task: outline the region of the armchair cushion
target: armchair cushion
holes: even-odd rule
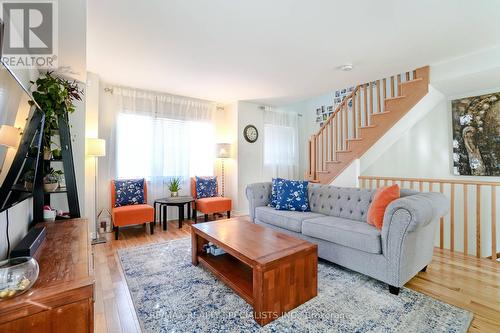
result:
[[[131,205],[119,207],[112,208],[112,212],[113,224],[116,226],[125,226],[134,224],[138,224],[152,222],[154,221],[154,210],[152,206],[145,204],[137,204],[135,205]]]
[[[113,205],[114,207],[118,207],[130,205],[139,205],[145,203],[145,192],[144,187],[145,179],[126,179],[124,180],[114,180],[114,191],[115,199]]]
[[[230,198],[220,197],[210,197],[208,198],[203,198],[195,200],[195,206],[196,210],[202,213],[207,214],[213,213],[230,211],[232,208],[232,202]]]

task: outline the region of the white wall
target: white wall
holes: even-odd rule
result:
[[[248,102],[237,102],[238,128],[237,132],[238,152],[238,193],[236,211],[243,213],[248,212],[248,203],[245,194],[245,189],[248,184],[265,181],[270,181],[270,179],[264,179],[263,168],[263,149],[264,145],[263,134],[263,110],[258,107],[261,105]],[[258,130],[259,136],[257,141],[253,143],[247,142],[243,136],[243,129],[250,124],[255,126]]]

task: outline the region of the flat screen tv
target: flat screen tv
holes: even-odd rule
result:
[[[43,115],[36,105],[32,106],[27,102],[33,100],[30,93],[20,82],[9,68],[0,62],[0,212],[1,212],[32,196],[37,168],[39,164],[41,140],[43,128]]]

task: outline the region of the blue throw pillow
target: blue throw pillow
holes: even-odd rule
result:
[[[197,198],[217,197],[217,179],[214,175],[214,177],[196,177],[196,186]]]
[[[129,205],[145,204],[144,185],[145,179],[129,179],[127,180],[115,180],[115,207],[119,207]]]
[[[280,210],[300,211],[304,212],[310,210],[309,206],[308,195],[308,181],[288,180],[284,180],[282,184],[278,189],[277,198],[277,203],[275,209]]]
[[[284,179],[280,178],[272,178],[272,185],[271,194],[269,198],[270,202],[267,206],[275,208],[277,203],[277,193],[279,188],[283,183]]]

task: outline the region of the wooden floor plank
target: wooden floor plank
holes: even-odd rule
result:
[[[475,314],[469,332],[500,332],[500,264],[487,259],[482,259],[457,253],[453,253],[447,250],[435,248],[434,257],[426,272],[420,273],[406,284],[408,288],[421,292],[429,296],[468,310]],[[140,327],[117,254],[118,249],[133,247],[163,242],[190,236],[190,223],[184,223],[181,229],[177,229],[177,221],[169,221],[167,231],[163,231],[159,225],[155,225],[155,233],[151,235],[141,226],[120,229],[120,240],[114,241],[114,234],[107,234],[108,243],[94,245],[96,280],[95,311],[95,332],[99,333],[122,332],[141,332]]]

